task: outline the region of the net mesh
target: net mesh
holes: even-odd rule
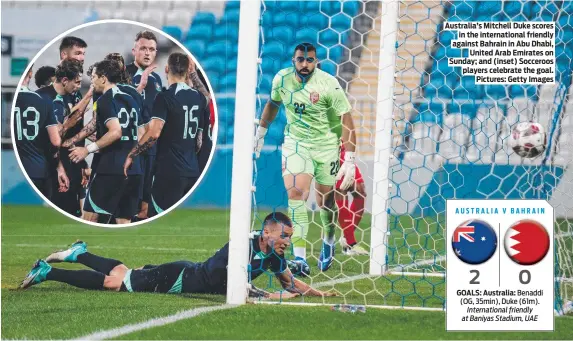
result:
[[[327,272],[317,268],[325,231],[312,187],[306,204],[309,222],[306,244],[307,261],[312,274],[303,280],[321,289],[336,291],[339,296],[332,298],[302,298],[303,302],[342,303],[437,308],[443,308],[445,301],[445,199],[533,198],[549,200],[556,212],[555,231],[556,269],[556,307],[573,297],[573,229],[570,221],[572,176],[569,168],[573,127],[573,106],[570,102],[573,47],[573,2],[549,1],[402,1],[399,6],[395,72],[391,162],[388,170],[389,188],[387,229],[385,236],[387,271],[383,276],[369,276],[369,255],[343,255],[338,239],[342,232],[338,226],[335,261]],[[343,1],[263,1],[261,16],[260,58],[258,100],[259,117],[271,91],[273,78],[278,71],[291,65],[292,52],[296,44],[305,41],[316,44],[321,69],[336,77],[349,99],[357,132],[357,164],[364,177],[366,192],[366,212],[355,233],[359,245],[369,251],[370,243],[372,198],[381,193],[373,193],[374,148],[377,101],[381,21],[386,6],[381,2]],[[464,52],[449,45],[456,33],[442,30],[445,20],[452,21],[556,21],[556,83],[551,85],[477,85],[473,77],[461,77],[461,69],[448,66],[448,57],[460,57]],[[260,229],[267,213],[274,211],[292,212],[282,178],[281,158],[285,127],[290,128],[282,106],[276,119],[270,126],[262,156],[256,161],[253,230]],[[541,123],[548,133],[549,141],[546,155],[533,159],[521,158],[506,144],[510,131],[515,124],[531,120]],[[255,281],[257,286],[273,291],[282,289],[269,273]]]

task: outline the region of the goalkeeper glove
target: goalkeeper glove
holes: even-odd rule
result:
[[[353,186],[355,181],[355,171],[356,167],[355,162],[355,152],[346,152],[344,161],[336,177],[336,182],[343,178],[340,188],[343,190],[347,190]]]
[[[254,148],[255,158],[258,159],[259,157],[264,144],[264,138],[266,134],[268,129],[261,126],[260,125],[257,129],[255,138],[254,143]]]

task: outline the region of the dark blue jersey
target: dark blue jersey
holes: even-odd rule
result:
[[[227,282],[227,269],[229,254],[229,244],[227,243],[211,257],[203,263],[197,263],[198,273],[204,276],[204,281],[213,293],[225,294]],[[255,234],[253,239],[251,239],[249,269],[249,280],[252,281],[265,272],[270,270],[271,273],[277,275],[283,272],[287,269],[287,264],[284,256],[280,256],[273,252],[267,254],[261,250],[259,243],[260,238],[260,234]]]
[[[100,156],[96,172],[99,174],[114,174],[119,175],[123,174],[123,166],[128,154],[138,144],[137,127],[141,119],[140,114],[140,110],[135,99],[115,86],[104,93],[97,101],[94,107],[96,113],[97,135],[100,140],[108,131],[106,124],[111,120],[118,120],[122,131],[122,135],[120,139],[99,151]],[[128,171],[128,175],[142,175],[142,170],[139,160],[134,160],[132,167]]]
[[[162,92],[162,82],[160,77],[157,73],[153,72],[149,76],[146,86],[143,90],[142,95],[144,103],[144,107],[142,111],[142,118],[144,123],[147,124],[149,122],[154,101],[158,93]],[[132,63],[128,65],[127,64],[126,69],[132,79],[132,83],[136,89],[141,81],[141,76],[144,70],[140,68],[133,63]],[[154,145],[146,152],[150,155],[156,155],[157,151],[157,145]]]
[[[71,114],[71,110],[81,99],[81,93],[78,91],[72,94],[62,95],[58,95],[52,83],[52,85],[41,88],[35,92],[47,100],[52,101],[53,105],[53,109],[58,123],[63,124],[66,118]],[[63,165],[67,172],[74,171],[79,171],[80,168],[87,168],[87,164],[85,161],[78,164],[72,162],[69,158],[69,151],[66,149],[60,149],[59,157]],[[80,120],[75,126],[68,129],[62,138],[63,141],[71,138],[80,132],[83,127],[83,120]],[[85,146],[84,140],[76,142],[75,146]]]
[[[168,89],[157,96],[153,108],[151,119],[159,119],[165,122],[158,144],[156,176],[169,176],[198,177],[200,172],[196,150],[198,133],[204,123],[204,111],[209,110],[205,96],[183,83],[177,83],[171,85]]]
[[[53,106],[51,101],[47,101],[38,94],[23,86],[18,94],[14,110],[14,124],[13,131],[19,156],[23,166],[29,177],[41,179],[47,177],[50,169],[48,162],[51,150],[51,144],[47,130],[48,127],[58,125],[53,110]]]

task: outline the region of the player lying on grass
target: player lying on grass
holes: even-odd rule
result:
[[[115,291],[172,293],[199,293],[226,294],[227,280],[227,268],[229,253],[229,243],[225,245],[211,257],[204,262],[198,263],[187,261],[181,261],[159,265],[149,265],[136,269],[131,269],[118,260],[101,257],[88,252],[86,243],[79,241],[66,250],[53,253],[44,260],[37,261],[20,286],[24,289],[45,281],[56,281],[66,283],[81,288],[95,290],[107,289]],[[286,215],[277,212],[268,215],[264,220],[263,229],[252,237],[250,249],[250,278],[253,280],[268,270],[274,274],[288,293],[282,293],[282,298],[290,298],[298,295],[321,296],[335,296],[333,292],[324,292],[314,289],[305,283],[294,278],[287,265],[284,255],[285,250],[290,246],[290,240],[293,233],[292,223]],[[94,270],[69,270],[54,268],[47,264],[57,262],[80,263]],[[279,297],[279,293],[272,294],[253,288],[250,293],[272,298]]]
[[[342,179],[341,188],[346,191],[354,184],[355,152],[356,140],[351,112],[352,108],[343,89],[335,77],[317,68],[318,60],[315,47],[309,43],[303,43],[296,46],[292,59],[293,66],[279,71],[273,79],[271,95],[263,111],[259,127],[256,134],[254,155],[258,158],[262,149],[267,129],[275,118],[281,105],[285,106],[287,125],[285,129],[285,139],[282,150],[282,164],[284,184],[288,194],[289,215],[291,215],[295,224],[294,245],[295,262],[300,264],[301,271],[296,274],[308,275],[308,266],[306,262],[306,238],[309,227],[308,214],[306,204],[313,177],[316,182],[316,200],[320,210],[320,218],[323,229],[323,242],[318,264],[320,271],[327,271],[331,265],[335,254],[335,236],[337,207],[335,203],[333,187],[337,179]],[[341,167],[339,161],[339,140],[341,136],[346,149],[345,160]]]

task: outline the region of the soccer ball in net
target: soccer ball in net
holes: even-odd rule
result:
[[[547,142],[545,130],[541,124],[533,122],[522,122],[515,125],[510,136],[509,144],[515,152],[518,155],[525,158],[532,158],[536,157],[545,151]]]

